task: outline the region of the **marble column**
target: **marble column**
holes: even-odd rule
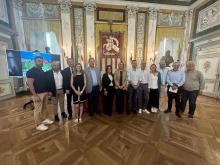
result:
[[[127,68],[130,68],[131,66],[131,59],[134,59],[135,55],[134,56],[135,50],[135,42],[136,34],[135,36],[136,32],[136,16],[138,9],[138,7],[134,6],[129,6],[127,7],[128,17],[128,28],[127,45]]]
[[[95,15],[96,3],[91,1],[91,2],[88,0],[84,2],[84,6],[86,13],[85,11],[86,15],[86,46],[87,44],[86,48],[87,58],[91,57],[96,58],[95,49]]]
[[[15,21],[15,25],[17,38],[18,48],[16,49],[25,50],[26,50],[25,38],[24,34],[24,30],[22,16],[22,12],[23,0],[13,0],[13,10]]]
[[[71,0],[58,0],[59,5],[60,3],[61,15],[61,22],[62,30],[63,46],[63,57],[65,58],[62,58],[64,66],[65,67],[67,66],[66,62],[66,58],[71,58],[72,41],[71,27],[70,16]]]
[[[148,34],[148,38],[147,55],[147,63],[149,64],[154,62],[155,53],[156,49],[155,51],[156,39],[156,35],[157,19],[157,11],[158,13],[157,9],[153,8],[149,8],[149,19]]]
[[[83,8],[74,8],[74,30],[75,34],[78,34],[76,35],[75,36],[75,43],[76,49],[78,49],[79,60],[77,61],[79,62],[84,66],[85,59],[84,46],[84,32],[83,28],[84,30]]]
[[[181,61],[184,65],[189,57],[190,49],[191,30],[192,32],[192,24],[193,10],[191,9],[186,11],[185,12],[185,23],[184,28],[185,26],[184,37],[183,46],[181,56]]]
[[[136,50],[136,59],[139,65],[140,64],[142,63],[140,62],[144,60],[144,51],[145,45],[144,47],[145,39],[145,32],[146,14],[144,13],[138,13],[137,18],[137,35]]]

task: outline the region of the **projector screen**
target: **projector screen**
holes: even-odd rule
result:
[[[21,76],[26,77],[26,74],[28,70],[35,66],[34,62],[34,58],[37,56],[39,56],[43,57],[43,65],[42,69],[45,71],[47,71],[51,69],[51,62],[54,61],[60,61],[60,55],[53,54],[47,53],[34,52],[22,51],[8,50],[6,51],[7,55],[8,67],[9,72],[9,76]]]

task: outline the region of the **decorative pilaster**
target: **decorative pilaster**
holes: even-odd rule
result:
[[[181,61],[184,65],[189,57],[190,49],[190,41],[192,28],[192,24],[193,10],[191,9],[186,11],[185,12],[185,23],[184,28],[185,26],[184,37],[183,46],[181,56]]]
[[[15,22],[15,26],[17,31],[16,34],[17,32],[17,37],[18,49],[22,50],[26,50],[26,47],[24,33],[23,23],[22,16],[22,12],[23,0],[13,0],[13,7]]]
[[[86,50],[87,54],[87,58],[94,57],[92,58],[96,58],[95,51],[95,15],[96,3],[91,1],[86,1],[84,2],[84,6],[86,13],[86,40],[87,48]]]
[[[81,8],[74,8],[74,28],[75,34],[78,34],[76,35],[75,36],[75,45],[77,50],[78,48],[78,53],[79,57],[78,62],[79,62],[84,66],[85,59],[84,48],[84,30],[83,32],[84,27],[83,14],[83,9]]]
[[[72,41],[71,27],[70,16],[70,9],[72,5],[71,4],[71,0],[58,0],[59,5],[60,3],[61,15],[61,23],[62,29],[63,45],[63,55],[65,55],[65,58],[71,58]],[[66,65],[66,61],[64,58],[64,68]]]
[[[136,59],[138,63],[139,65],[143,59],[144,61],[144,46],[145,36],[145,32],[146,14],[144,13],[138,13],[137,20],[137,35],[136,50]]]
[[[155,46],[156,34],[157,20],[157,16],[158,10],[154,8],[149,8],[149,25],[148,29],[149,27],[148,34],[148,42],[147,57],[147,61],[148,63],[152,63],[154,62],[155,54]]]
[[[128,30],[127,47],[127,67],[130,68],[131,66],[131,59],[134,59],[135,55],[134,57],[135,47],[135,40],[136,24],[136,16],[138,9],[138,7],[134,6],[129,6],[127,7],[128,17]]]

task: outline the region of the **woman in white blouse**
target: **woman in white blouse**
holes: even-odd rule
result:
[[[152,64],[150,67],[150,71],[149,86],[150,92],[149,97],[149,101],[148,108],[152,111],[150,112],[156,113],[158,111],[159,105],[159,96],[161,84],[161,77],[160,72],[157,71],[157,68],[155,64]]]
[[[102,84],[104,99],[103,97],[104,102],[103,104],[104,106],[103,105],[104,114],[110,116],[112,116],[113,98],[114,100],[115,90],[115,85],[114,76],[112,72],[112,67],[111,65],[107,65],[106,68],[106,73],[103,74],[102,79]]]

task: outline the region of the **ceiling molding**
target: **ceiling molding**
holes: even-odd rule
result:
[[[160,9],[175,10],[184,11],[189,9],[191,7],[187,6],[172,5],[164,4],[150,3],[146,2],[126,1],[108,0],[104,0],[106,1],[100,0],[91,0],[94,2],[98,4],[99,5],[108,5],[123,6],[127,6],[134,5],[140,8],[155,8]],[[83,0],[71,0],[73,4],[75,2],[79,3],[79,2],[83,3],[85,1]]]

